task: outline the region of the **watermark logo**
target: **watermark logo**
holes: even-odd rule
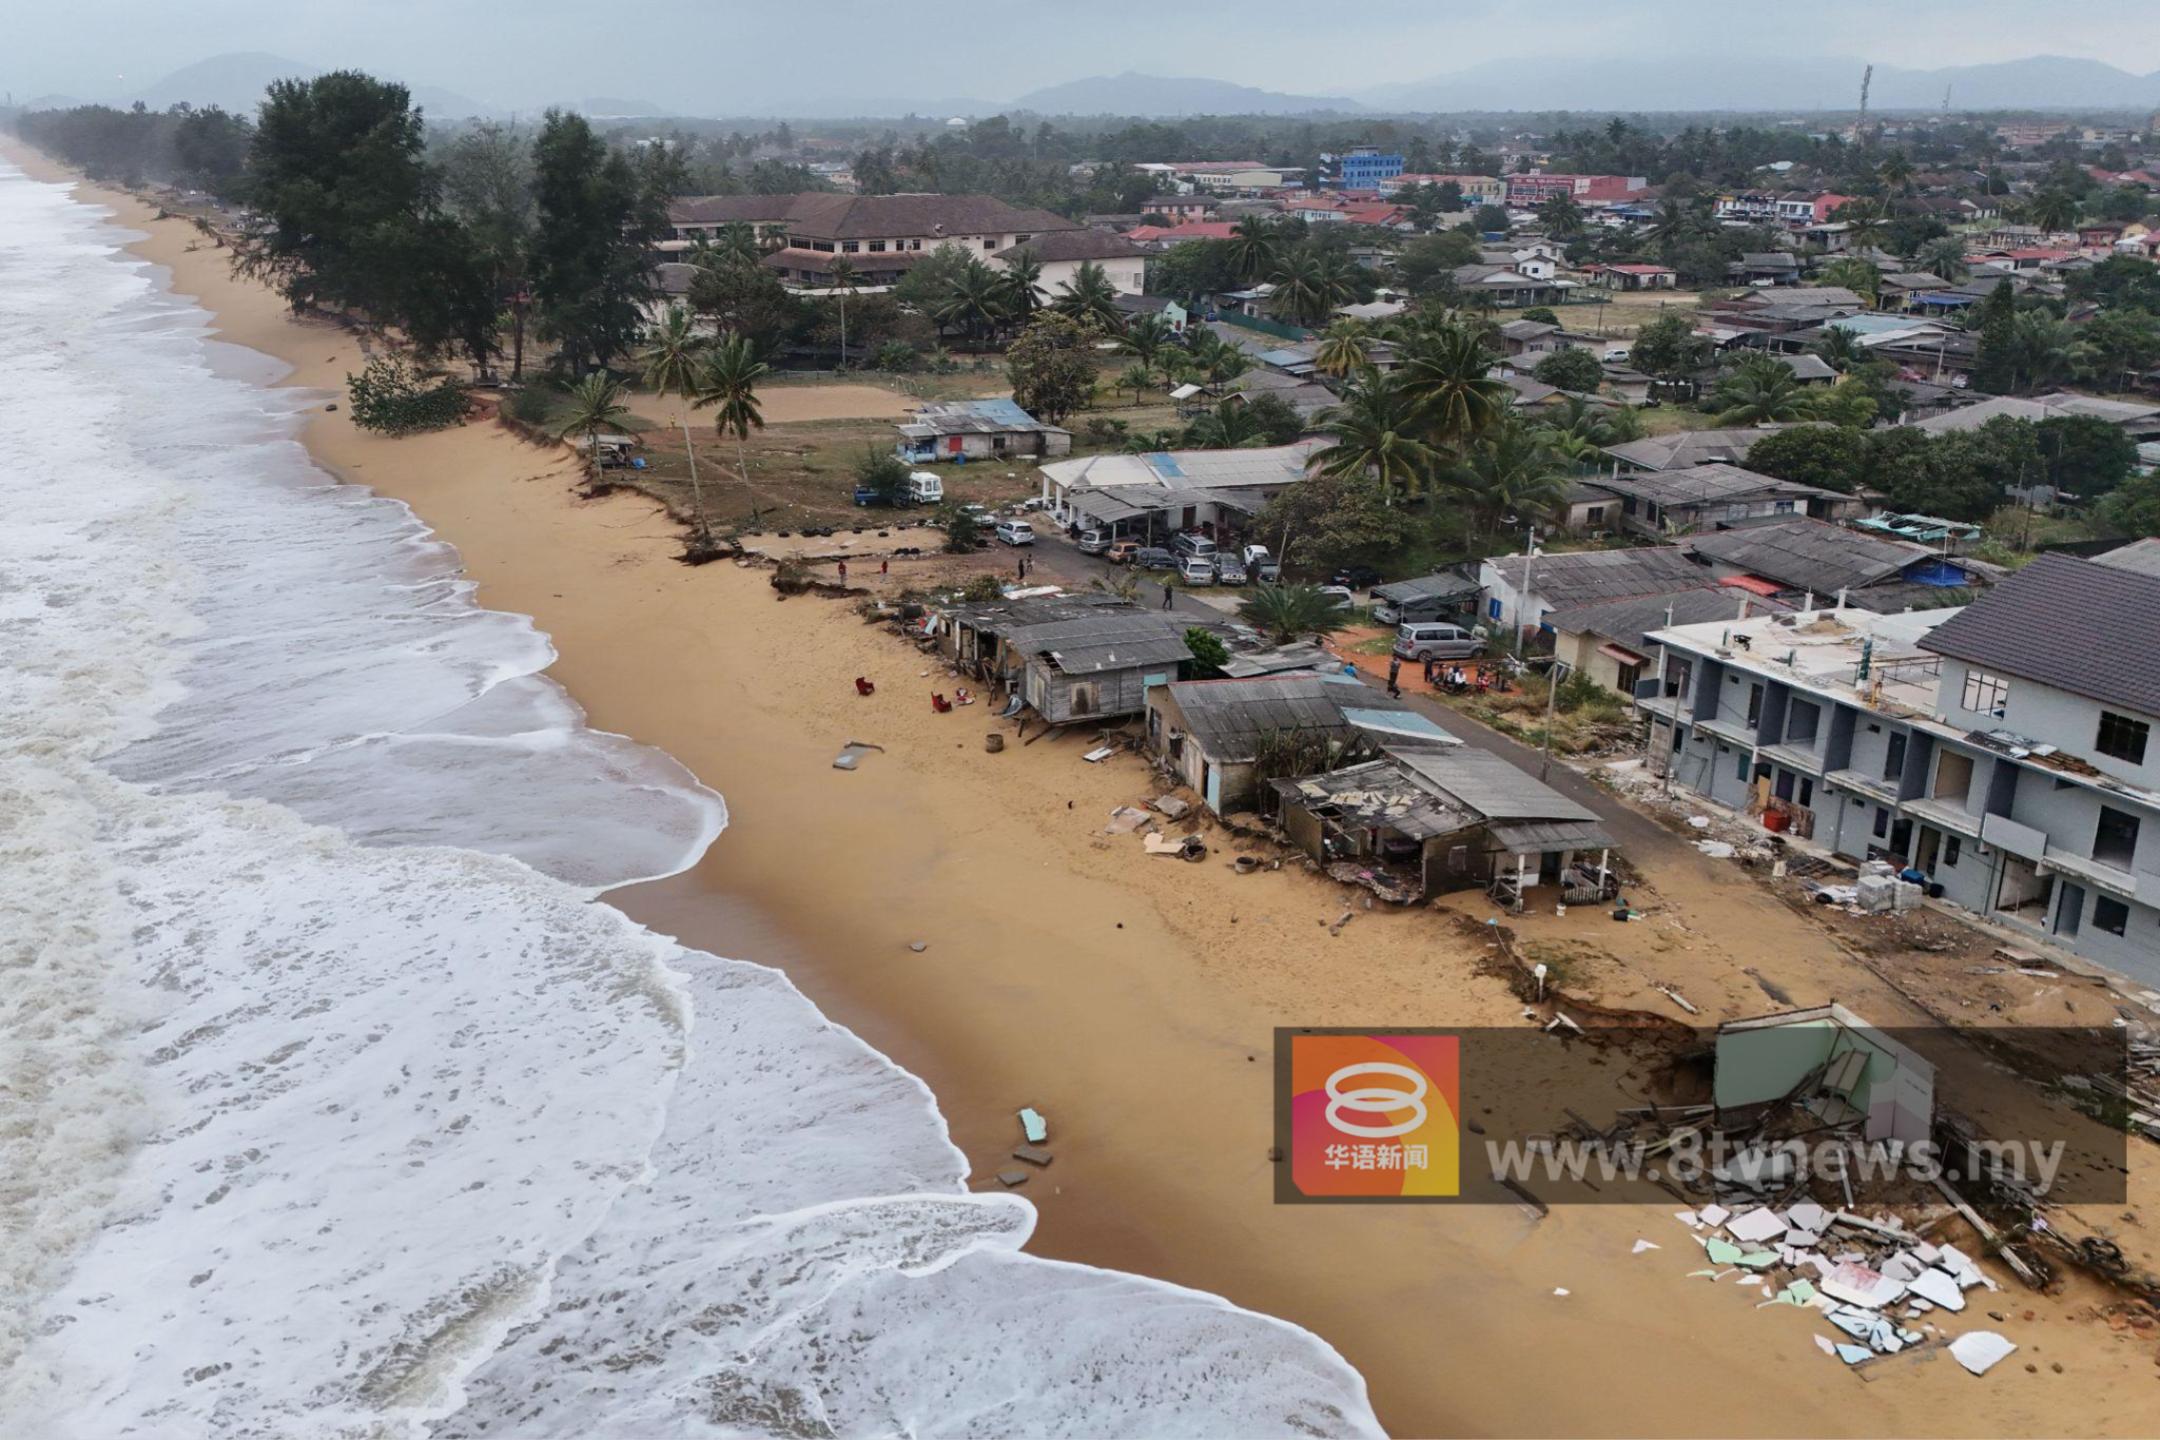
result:
[[[1278,1049],[1278,1083],[1287,1088],[1288,1151],[1278,1176],[1278,1198],[1296,1200],[1446,1198],[1460,1193],[1460,1040],[1453,1032],[1290,1032]]]

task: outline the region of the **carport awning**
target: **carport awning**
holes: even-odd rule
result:
[[[1540,853],[1552,851],[1618,848],[1616,842],[1597,823],[1577,821],[1512,821],[1491,823],[1487,826],[1488,833],[1499,848],[1511,853]]]

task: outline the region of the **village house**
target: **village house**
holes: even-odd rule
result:
[[[1276,447],[1094,455],[1063,460],[1041,466],[1043,507],[1058,524],[1100,528],[1117,537],[1159,542],[1185,530],[1204,529],[1219,535],[1239,530],[1282,488],[1304,481],[1312,454],[1328,442],[1314,439]]]
[[[1023,255],[1031,255],[1042,267],[1035,288],[1038,296],[1048,304],[1068,292],[1083,265],[1092,264],[1100,268],[1114,289],[1120,294],[1137,295],[1144,291],[1146,251],[1124,236],[1093,229],[1057,230],[1031,238],[1028,242],[996,252],[991,258],[1005,268]]]
[[[1586,209],[1627,202],[1648,187],[1647,177],[1638,176],[1595,175],[1530,172],[1506,176],[1505,202],[1509,207],[1532,210],[1555,196],[1567,196]]]
[[[1574,606],[1551,612],[1546,619],[1554,634],[1554,655],[1569,676],[1582,675],[1605,689],[1633,700],[1644,677],[1656,675],[1655,648],[1645,638],[1650,631],[1680,625],[1700,624],[1786,610],[1786,605],[1730,586],[1704,584],[1696,588]]]
[[[716,236],[733,223],[748,225],[768,250],[760,262],[791,289],[827,289],[835,283],[834,263],[845,258],[859,288],[874,290],[890,286],[926,256],[949,244],[984,257],[1060,232],[1081,230],[1074,222],[1045,210],[1017,207],[990,196],[915,194],[870,196],[822,193],[683,197],[669,202],[667,218],[677,240]]]
[[[1749,450],[1760,440],[1790,426],[1780,424],[1741,429],[1682,431],[1604,447],[1604,453],[1614,461],[1616,473],[1681,470],[1708,464],[1744,465]]]
[[[1720,462],[1710,462],[1678,469],[1619,473],[1587,482],[1621,500],[1618,528],[1656,538],[1732,528],[1764,520],[1797,515],[1835,521],[1865,513],[1866,503],[1856,497],[1772,477]]]
[[[1073,441],[1070,431],[1034,419],[1009,398],[933,402],[917,408],[907,420],[894,425],[900,436],[895,452],[910,463],[983,461],[1019,457],[1047,458],[1068,455]]]
[[[1476,621],[1481,587],[1475,578],[1455,570],[1445,570],[1424,576],[1375,586],[1370,593],[1374,602],[1373,613],[1375,620],[1384,625],[1412,623],[1457,622],[1467,627]]]
[[[1416,904],[1433,895],[1471,887],[1486,887],[1497,904],[1511,912],[1523,909],[1533,888],[1550,885],[1568,903],[1594,903],[1616,892],[1610,857],[1617,844],[1594,812],[1559,794],[1496,754],[1461,746],[1437,747],[1389,742],[1382,758],[1307,776],[1271,780],[1286,837],[1338,880],[1366,885],[1391,901]]]
[[[1146,708],[1148,690],[1177,680],[1194,657],[1185,638],[1189,621],[1151,610],[1105,610],[1091,615],[1012,630],[1003,637],[1003,645],[1022,660],[1021,691],[1027,705],[1049,724],[1056,725],[1141,714]]]
[[[2081,416],[2103,419],[2122,428],[2136,441],[2160,439],[2160,405],[2118,401],[2068,392],[2054,392],[2034,397],[1994,396],[1952,411],[1915,422],[1915,427],[1933,434],[1974,431],[1999,416],[2037,422],[2051,418]]]
[[[1737,283],[1752,285],[1793,285],[1800,282],[1800,269],[1797,255],[1784,251],[1743,253],[1739,260],[1727,265],[1727,275]]]
[[[2056,943],[2149,985],[2160,985],[2160,750],[2150,743],[2160,709],[2160,576],[2061,555],[2043,555],[1963,610],[1884,615],[1849,608],[1674,628],[1649,635],[1665,657],[1661,682],[1638,705],[1652,716],[1647,758],[1677,784],[1739,809],[1785,813],[1780,823],[1851,859],[1883,858],[1915,870],[1950,903]],[[2108,616],[2108,623],[2066,627],[2063,616]]]
[[[932,613],[924,633],[934,637],[943,656],[970,677],[985,683],[1016,684],[1025,659],[1007,646],[1007,637],[1023,629],[1096,616],[1103,612],[1141,613],[1134,602],[1106,592],[1079,591],[954,604]]]
[[[1274,806],[1264,781],[1286,773],[1279,767],[1322,756],[1332,764],[1360,756],[1377,757],[1381,740],[1445,747],[1461,743],[1423,714],[1339,671],[1333,674],[1282,674],[1256,678],[1220,678],[1169,683],[1148,691],[1147,732],[1149,749],[1218,816]]]
[[[1644,263],[1587,264],[1582,271],[1591,283],[1614,292],[1627,292],[1676,288],[1678,281],[1678,272],[1667,267]]]
[[[1889,613],[1912,608],[1933,608],[1947,592],[1986,584],[1991,577],[1972,562],[1940,555],[1929,547],[1807,518],[1793,518],[1689,537],[1682,548],[1707,566],[1715,578],[1754,582],[1758,593],[1788,600],[1841,597],[1840,604]]]
[[[1629,549],[1490,557],[1480,562],[1479,577],[1486,621],[1505,634],[1544,628],[1550,611],[1588,603],[1701,587],[1707,579],[1705,571],[1673,547],[1658,546]]]
[[[1491,264],[1482,263],[1456,267],[1452,272],[1454,283],[1467,294],[1488,298],[1499,308],[1522,308],[1564,304],[1568,292],[1578,287],[1574,281],[1557,278],[1549,265],[1540,266],[1549,273],[1541,278],[1526,274],[1514,264]]]

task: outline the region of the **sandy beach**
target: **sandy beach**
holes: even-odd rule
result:
[[[727,798],[731,826],[695,871],[609,897],[635,919],[702,949],[782,967],[817,1005],[928,1082],[983,1187],[1005,1162],[1021,1104],[1049,1114],[1057,1160],[1022,1192],[1043,1212],[1033,1250],[1187,1284],[1313,1329],[1366,1375],[1377,1412],[1394,1434],[2139,1434],[2153,1430],[2154,1340],[2086,1319],[2103,1296],[2079,1282],[2060,1296],[2006,1295],[2024,1352],[1981,1382],[1949,1363],[1911,1364],[1867,1384],[1822,1361],[1800,1313],[1755,1312],[1725,1287],[1687,1281],[1693,1247],[1665,1209],[1564,1208],[1537,1222],[1514,1207],[1283,1207],[1271,1203],[1271,1035],[1285,1024],[1516,1024],[1521,1007],[1491,973],[1474,895],[1435,913],[1364,911],[1332,938],[1344,888],[1295,870],[1240,877],[1215,853],[1201,866],[1144,856],[1132,837],[1103,834],[1107,812],[1160,791],[1134,758],[1086,765],[1079,735],[986,754],[984,707],[932,714],[924,659],[841,602],[777,597],[761,567],[677,564],[677,529],[643,497],[578,498],[571,460],[489,424],[394,441],[356,431],[340,407],[308,422],[306,444],[334,474],[404,500],[460,551],[486,606],[532,615],[560,652],[552,672],[602,728],[666,749]],[[1522,938],[1583,948],[1583,979],[1604,1003],[1658,1008],[1655,983],[1680,988],[1712,1018],[1768,1009],[1757,975],[1808,1005],[1835,998],[1885,1024],[1919,1021],[1908,1003],[1830,935],[1731,867],[1706,860],[1654,876],[1661,921],[1615,928],[1591,914],[1524,916]],[[290,364],[284,383],[336,392],[363,361],[353,335],[296,318],[194,229],[122,194],[98,194],[121,222],[149,234],[136,248],[218,316],[222,338]],[[848,739],[882,745],[851,774],[830,764]],[[10,158],[51,179],[55,167],[10,149]],[[1631,1256],[1637,1235],[1665,1248]]]

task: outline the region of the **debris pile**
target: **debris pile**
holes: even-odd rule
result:
[[[1812,1338],[1821,1351],[1851,1366],[1916,1348],[1945,1346],[1969,1370],[1979,1375],[2017,1347],[1990,1332],[1974,1331],[1951,1337],[1936,1320],[1967,1309],[1967,1291],[2000,1288],[1973,1259],[1951,1244],[1936,1244],[1890,1215],[1869,1217],[1804,1201],[1783,1208],[1761,1205],[1735,1210],[1716,1203],[1675,1213],[1704,1251],[1710,1266],[1689,1274],[1715,1283],[1730,1282],[1760,1297],[1756,1308],[1785,1306],[1816,1311],[1835,1334],[1818,1333]]]

